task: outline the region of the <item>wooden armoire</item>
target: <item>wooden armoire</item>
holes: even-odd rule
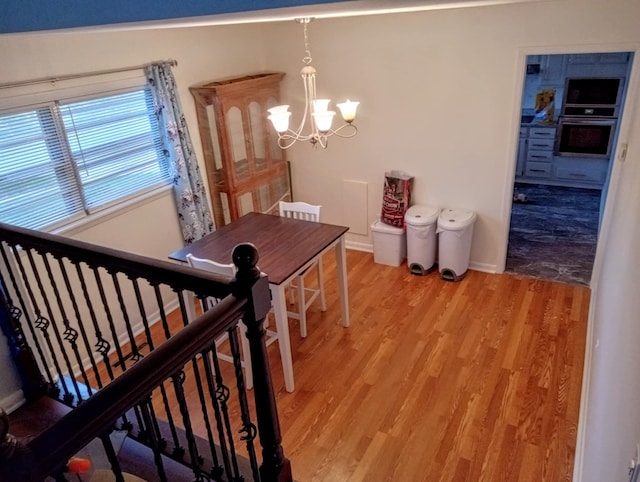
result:
[[[251,211],[277,214],[279,200],[291,201],[290,169],[283,150],[278,146],[276,133],[267,117],[267,109],[279,105],[280,84],[285,73],[265,72],[209,82],[189,88],[195,100],[200,135],[204,153],[204,159],[215,224],[219,227]]]

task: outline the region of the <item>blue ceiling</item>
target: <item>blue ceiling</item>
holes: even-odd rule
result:
[[[194,17],[244,13],[270,9],[296,7],[349,1],[346,0],[134,0],[1,0],[0,33],[12,33],[42,31],[71,28],[99,26],[137,22],[156,21]]]

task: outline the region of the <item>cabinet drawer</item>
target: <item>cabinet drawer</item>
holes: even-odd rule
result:
[[[602,169],[572,167],[558,166],[556,170],[556,178],[567,180],[587,182],[595,182],[599,183],[604,182],[606,175],[606,171]]]
[[[532,161],[551,162],[553,159],[553,152],[550,150],[541,150],[531,149],[531,140],[529,140],[529,148],[527,152],[527,161]]]
[[[551,176],[551,163],[545,162],[537,162],[527,162],[526,165],[525,175],[529,177],[550,178]]]
[[[555,139],[556,131],[555,127],[531,127],[529,130],[529,135],[530,139],[536,138],[537,139],[544,139],[542,138],[551,139]]]
[[[554,144],[554,138],[547,138],[542,139],[536,138],[531,138],[529,141],[529,148],[534,150],[538,149],[545,150],[553,150]]]

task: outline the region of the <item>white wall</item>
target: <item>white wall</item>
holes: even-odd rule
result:
[[[331,138],[329,149],[313,151],[309,145],[294,146],[290,152],[296,197],[323,205],[323,220],[340,223],[348,206],[342,206],[341,183],[344,179],[368,182],[368,223],[372,222],[380,211],[384,170],[401,169],[415,175],[415,202],[477,210],[479,218],[475,226],[471,262],[476,268],[501,271],[504,265],[518,133],[525,53],[554,53],[620,49],[621,43],[631,50],[640,39],[634,20],[638,14],[638,2],[557,1],[337,19],[317,19],[309,25],[310,48],[316,70],[319,95],[338,101],[347,98],[361,100],[357,136],[348,140]],[[304,53],[302,27],[292,21],[268,25],[270,37],[269,67],[287,72],[286,85],[295,123],[301,110],[302,88],[299,73]],[[369,236],[348,235],[350,242],[372,244]]]
[[[502,268],[506,249],[525,55],[531,54],[603,51],[637,51],[640,44],[640,2],[625,0],[558,0],[509,5],[315,21],[310,25],[310,46],[318,76],[318,93],[335,99],[360,99],[359,134],[351,140],[331,139],[329,149],[313,151],[308,145],[296,146],[288,152],[292,164],[294,191],[298,198],[323,204],[323,220],[340,224],[345,218],[341,195],[343,179],[368,183],[367,223],[372,222],[380,209],[383,173],[389,169],[402,169],[416,176],[414,202],[474,209],[478,214],[471,257],[472,265],[490,270]],[[579,434],[578,475],[585,481],[622,481],[640,434],[638,407],[640,380],[634,373],[639,361],[634,342],[638,337],[638,259],[638,192],[640,152],[631,135],[638,124],[637,91],[625,110],[625,120],[619,141],[630,143],[626,164],[613,172],[614,182],[620,185],[612,191],[597,263],[602,269],[594,274],[592,317],[590,327],[594,349]],[[302,90],[298,73],[304,53],[301,27],[292,21],[271,24],[115,33],[0,37],[0,82],[145,63],[152,60],[174,58],[180,63],[175,72],[193,139],[200,156],[200,148],[193,105],[187,86],[205,80],[264,69],[285,71],[285,97],[293,104],[296,119]],[[178,226],[166,201],[143,208],[146,222],[144,241],[121,241],[120,223],[115,219],[108,229],[98,228],[82,237],[157,256],[174,249]],[[350,234],[350,242],[371,244],[371,236]]]
[[[640,299],[637,292],[640,285],[640,273],[637,268],[640,237],[639,209],[640,205],[640,146],[630,142],[626,160],[616,164],[606,208],[606,221],[603,226],[597,261],[599,274],[592,284],[593,291],[589,347],[592,369],[585,373],[581,414],[585,427],[582,443],[584,443],[582,481],[596,482],[604,480],[621,481],[628,480],[628,463],[633,458],[638,463],[640,435],[640,384],[636,371],[640,364],[640,351],[637,344],[640,339]],[[638,107],[636,102],[634,112],[625,121],[626,138],[638,137]],[[635,65],[635,90],[629,93],[629,98],[638,99],[639,67]]]

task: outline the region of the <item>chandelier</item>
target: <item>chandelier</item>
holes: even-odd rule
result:
[[[301,71],[305,93],[305,107],[303,117],[297,129],[293,130],[289,128],[289,122],[291,115],[288,105],[281,105],[268,109],[269,118],[278,134],[278,145],[283,149],[288,149],[297,141],[309,141],[315,149],[319,145],[323,148],[327,147],[328,137],[335,135],[344,138],[353,137],[357,132],[357,128],[353,123],[359,103],[348,100],[342,103],[337,104],[345,123],[336,129],[331,128],[335,111],[329,110],[330,99],[316,99],[316,69],[310,65],[312,60],[309,47],[307,28],[313,18],[302,18],[295,21],[304,25],[305,57],[301,60],[305,64]],[[307,133],[302,132],[308,122],[309,128]]]

